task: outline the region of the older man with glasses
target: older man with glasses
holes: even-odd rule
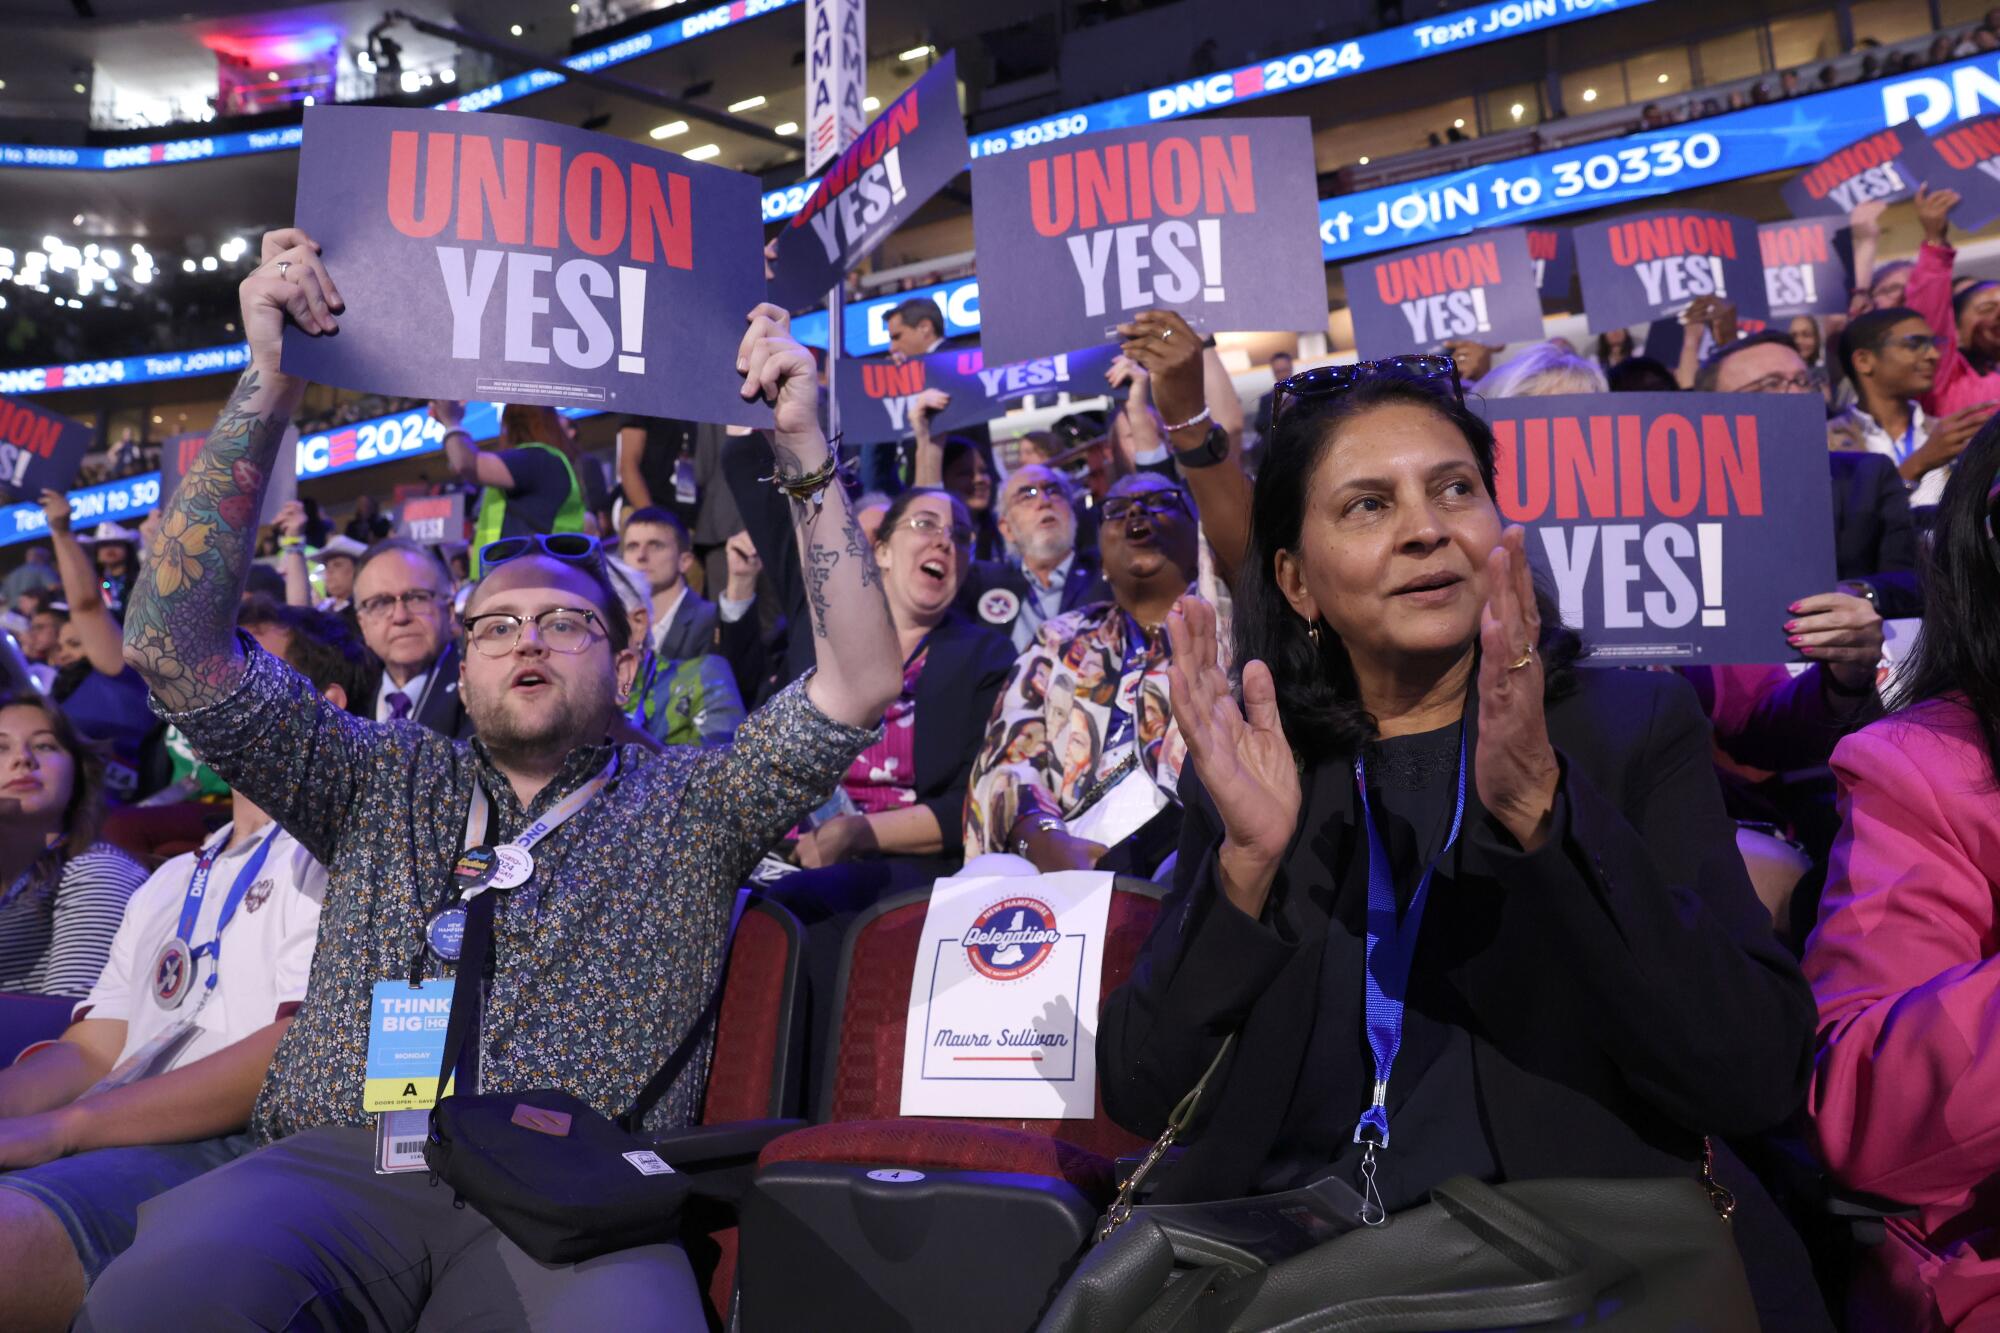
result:
[[[353,581],[355,608],[364,641],[383,667],[372,714],[380,722],[412,720],[444,735],[469,739],[472,725],[458,694],[459,676],[450,575],[435,555],[423,547],[404,539],[392,538],[376,543],[363,555]]]
[[[1077,550],[1077,518],[1070,489],[1061,475],[1043,464],[1029,463],[1012,472],[1000,495],[998,527],[1012,550],[1003,560],[974,562],[959,593],[959,609],[1010,636],[1017,652],[1026,651],[1043,624],[1055,617],[1111,596],[1096,550]]]

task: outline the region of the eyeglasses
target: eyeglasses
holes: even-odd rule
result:
[[[920,513],[903,519],[895,526],[910,530],[927,539],[948,532],[952,543],[959,547],[970,547],[975,535],[972,529],[964,524],[954,523],[947,525],[932,515]]]
[[[1318,367],[1290,376],[1275,385],[1274,424],[1293,402],[1335,396],[1352,390],[1363,383],[1379,380],[1401,380],[1416,383],[1432,389],[1448,388],[1451,399],[1463,403],[1463,389],[1455,359],[1447,356],[1425,354],[1402,356],[1350,364]]]
[[[1067,498],[1066,492],[1057,484],[1027,483],[1015,489],[1007,502],[1009,508],[1039,499],[1045,498],[1055,502],[1065,502]]]
[[[1818,387],[1809,371],[1803,371],[1791,376],[1773,373],[1741,387],[1736,391],[1750,393],[1787,393],[1798,394],[1818,392]]]
[[[1152,517],[1164,517],[1187,512],[1185,498],[1178,489],[1156,489],[1133,495],[1116,496],[1105,500],[1101,506],[1101,515],[1104,522],[1113,523],[1124,521],[1136,506]]]
[[[1912,333],[1888,340],[1889,345],[1899,347],[1907,351],[1916,352],[1928,347],[1943,350],[1947,340],[1943,335]]]
[[[514,650],[524,625],[531,622],[535,625],[537,642],[550,651],[573,655],[585,651],[594,636],[592,626],[601,624],[596,612],[574,608],[553,608],[529,617],[508,613],[486,613],[467,618],[464,623],[468,640],[485,657],[503,657]]]
[[[562,533],[550,535],[529,535],[498,539],[482,547],[478,556],[483,569],[529,555],[540,554],[565,563],[594,568],[601,566],[601,551],[597,539],[578,533]]]
[[[375,619],[392,615],[399,606],[419,615],[447,602],[447,597],[432,590],[417,589],[398,594],[384,594],[370,597],[356,604],[356,610],[361,617]]]

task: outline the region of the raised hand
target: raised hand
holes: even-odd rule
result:
[[[1880,232],[1880,220],[1889,203],[1881,199],[1870,199],[1857,205],[1849,212],[1849,227],[1854,239],[1872,239],[1878,237]]]
[[[1522,526],[1511,525],[1488,557],[1486,568],[1488,600],[1481,612],[1478,734],[1473,766],[1477,792],[1483,805],[1527,851],[1536,849],[1545,836],[1552,818],[1560,771],[1548,734],[1544,714],[1544,670],[1537,648],[1541,627]]]
[[[1171,710],[1187,747],[1188,756],[1225,825],[1219,864],[1223,890],[1238,908],[1254,918],[1261,915],[1281,859],[1297,824],[1301,801],[1297,761],[1282,728],[1271,673],[1263,661],[1249,661],[1242,669],[1243,703],[1239,706],[1218,659],[1215,612],[1202,598],[1187,595],[1177,602],[1166,623],[1172,655],[1168,673]]]
[[[337,333],[335,314],[345,306],[320,257],[320,246],[299,228],[285,228],[266,233],[262,242],[262,262],[238,287],[245,336],[250,346],[253,365],[269,373],[278,371],[281,357],[283,327],[287,317],[305,332],[317,335]]]
[[[284,503],[276,513],[274,521],[280,532],[285,536],[295,538],[302,537],[307,523],[307,514],[301,501],[292,500]]]
[[[740,395],[747,400],[763,399],[774,407],[774,428],[780,444],[819,437],[817,368],[811,354],[790,335],[788,312],[768,302],[759,304],[746,317],[748,325],[739,348],[737,370],[745,376]]]
[[[429,415],[448,431],[458,429],[462,424],[465,413],[465,403],[446,400],[432,400],[429,404]]]
[[[44,514],[50,532],[54,534],[68,534],[71,529],[71,505],[65,493],[51,489],[44,489],[40,494],[38,502]]]
[[[1123,340],[1121,352],[1149,376],[1151,400],[1167,426],[1186,422],[1202,411],[1205,401],[1201,339],[1177,312],[1156,309],[1138,312],[1129,323],[1117,326]]]
[[[1948,189],[1930,190],[1926,185],[1920,184],[1914,200],[1916,211],[1926,242],[1941,245],[1945,243],[1948,233],[1950,214],[1961,201],[1962,197],[1958,192]]]
[[[923,390],[911,403],[909,417],[913,432],[919,440],[928,440],[930,436],[930,424],[933,417],[947,408],[951,400],[950,393],[932,386]]]

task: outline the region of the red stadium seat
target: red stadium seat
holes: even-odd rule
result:
[[[743,1202],[743,1273],[738,1315],[745,1333],[794,1328],[1028,1328],[1114,1191],[1114,1158],[1143,1150],[1147,1143],[1110,1122],[1100,1100],[1090,1121],[899,1118],[909,991],[929,892],[888,900],[858,919],[848,934],[839,982],[838,1047],[816,1125],[775,1138],[760,1156],[755,1184]],[[1160,886],[1121,876],[1113,892],[1102,972],[1102,993],[1108,996],[1130,972],[1159,912]]]
[[[192,802],[160,806],[125,806],[108,812],[102,836],[152,869],[174,856],[199,849],[208,836],[230,820],[231,810],[228,804]]]

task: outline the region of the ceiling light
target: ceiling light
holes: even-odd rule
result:
[[[279,81],[279,75],[277,71],[273,70],[267,72],[268,81],[275,82]]]
[[[1669,82],[1669,74],[1663,73],[1657,76],[1657,82],[1660,84],[1665,84]]]
[[[934,48],[927,44],[918,46],[900,53],[897,59],[905,63],[925,58],[933,53]]]
[[[757,95],[752,97],[738,101],[729,105],[727,111],[733,114],[754,110],[765,106],[768,100],[762,95]]]
[[[151,419],[153,425],[162,425],[164,421],[163,417],[157,414],[154,414]]]
[[[686,132],[689,126],[685,119],[654,127],[649,133],[649,137],[656,141],[663,140],[677,136]]]
[[[1463,129],[1465,125],[1465,122],[1463,118],[1456,118],[1453,123],[1453,127],[1459,129]]]
[[[864,110],[872,112],[879,109],[881,105],[880,98],[871,96],[864,99],[862,105]]]
[[[1370,160],[1369,156],[1363,155],[1358,160],[1358,164],[1364,166],[1369,164]]]
[[[181,267],[183,272],[191,273],[195,271],[197,266],[195,261],[191,258],[187,258],[182,261]]]
[[[1511,117],[1516,120],[1521,119],[1525,112],[1524,104],[1516,103],[1511,106],[1510,111]]]
[[[570,12],[574,15],[580,13],[580,6],[576,3],[572,3],[569,7]]]
[[[80,82],[73,85],[73,89],[76,94],[83,94],[87,91],[86,86]]]
[[[200,266],[202,270],[212,272],[216,270],[217,266],[217,259],[213,256],[205,256],[200,262]]]
[[[1597,91],[1593,88],[1587,88],[1582,95],[1582,100],[1587,103],[1594,102],[1597,96]]]
[[[793,121],[785,121],[775,127],[775,132],[780,135],[789,135],[796,134],[799,126]]]
[[[84,219],[83,215],[79,213],[73,216],[73,225],[78,226],[83,225]]]
[[[122,256],[114,250],[103,250],[99,256],[99,261],[105,267],[112,270],[118,269],[122,263]]]
[[[455,80],[455,69],[451,67],[446,67],[440,71],[438,77],[440,81],[447,84],[452,84]]]
[[[519,24],[513,24],[510,28],[510,32],[512,36],[518,38],[523,35],[523,27]]]
[[[5,80],[0,78],[0,90],[4,90],[6,86]]]
[[[83,250],[83,254],[87,257],[94,258],[98,255],[99,249],[98,245],[94,243],[88,243]]]
[[[41,247],[42,251],[52,254],[60,247],[61,242],[53,236],[46,235],[42,238]]]
[[[400,78],[400,88],[407,93],[417,91],[421,86],[422,75],[415,71],[404,71]]]
[[[314,95],[308,94],[303,97],[303,106],[310,107],[316,105]]]
[[[718,145],[710,143],[689,150],[684,154],[689,160],[704,161],[712,159],[719,155],[720,149]]]

